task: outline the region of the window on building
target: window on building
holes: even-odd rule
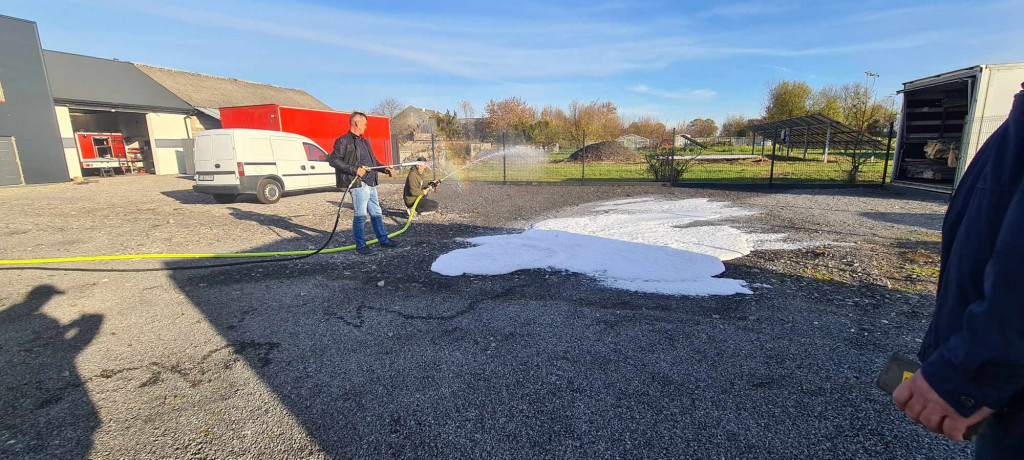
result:
[[[308,161],[319,161],[324,162],[328,161],[327,154],[321,149],[317,146],[313,144],[307,143],[303,143],[306,153]]]

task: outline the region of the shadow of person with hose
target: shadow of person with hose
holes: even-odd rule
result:
[[[279,237],[283,238],[287,235],[282,235],[278,230],[291,233],[298,237],[315,236],[319,236],[327,234],[323,230],[310,227],[294,222],[291,218],[287,217],[248,211],[235,207],[229,207],[230,215],[238,220],[249,221],[257,223],[270,229],[276,233]]]
[[[52,285],[41,285],[32,289],[22,302],[0,310],[0,411],[0,458],[87,458],[92,447],[94,431],[100,426],[100,419],[76,367],[75,358],[96,336],[102,322],[102,315],[86,314],[65,325],[39,310],[61,292]]]

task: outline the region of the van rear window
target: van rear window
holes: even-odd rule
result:
[[[213,142],[214,158],[218,160],[230,160],[234,159],[234,154],[233,150],[232,139],[230,135],[215,135]]]

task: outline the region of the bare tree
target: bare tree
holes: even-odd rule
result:
[[[475,110],[472,104],[469,100],[462,100],[459,104],[459,108],[462,112],[462,119],[475,118]]]
[[[855,83],[843,85],[839,90],[839,99],[844,122],[858,131],[852,147],[849,158],[844,159],[843,167],[847,174],[848,181],[852,183],[857,182],[858,174],[862,166],[873,159],[874,155],[858,155],[858,149],[862,146],[862,142],[869,143],[873,140],[867,131],[872,124],[883,118],[892,117],[886,110],[885,101],[875,101],[875,82],[877,75],[867,71],[866,83]],[[888,102],[891,107],[893,102]]]
[[[397,99],[388,97],[383,99],[371,110],[371,114],[392,118],[400,112],[404,108],[404,104]]]

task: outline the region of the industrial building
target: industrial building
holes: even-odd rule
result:
[[[191,172],[189,152],[195,134],[205,129],[220,128],[219,107],[267,104],[326,110],[330,107],[301,90],[132,63],[113,59],[105,59],[42,49],[35,22],[0,15],[0,95],[0,185],[64,182],[83,175],[131,172],[158,174],[186,174]]]

